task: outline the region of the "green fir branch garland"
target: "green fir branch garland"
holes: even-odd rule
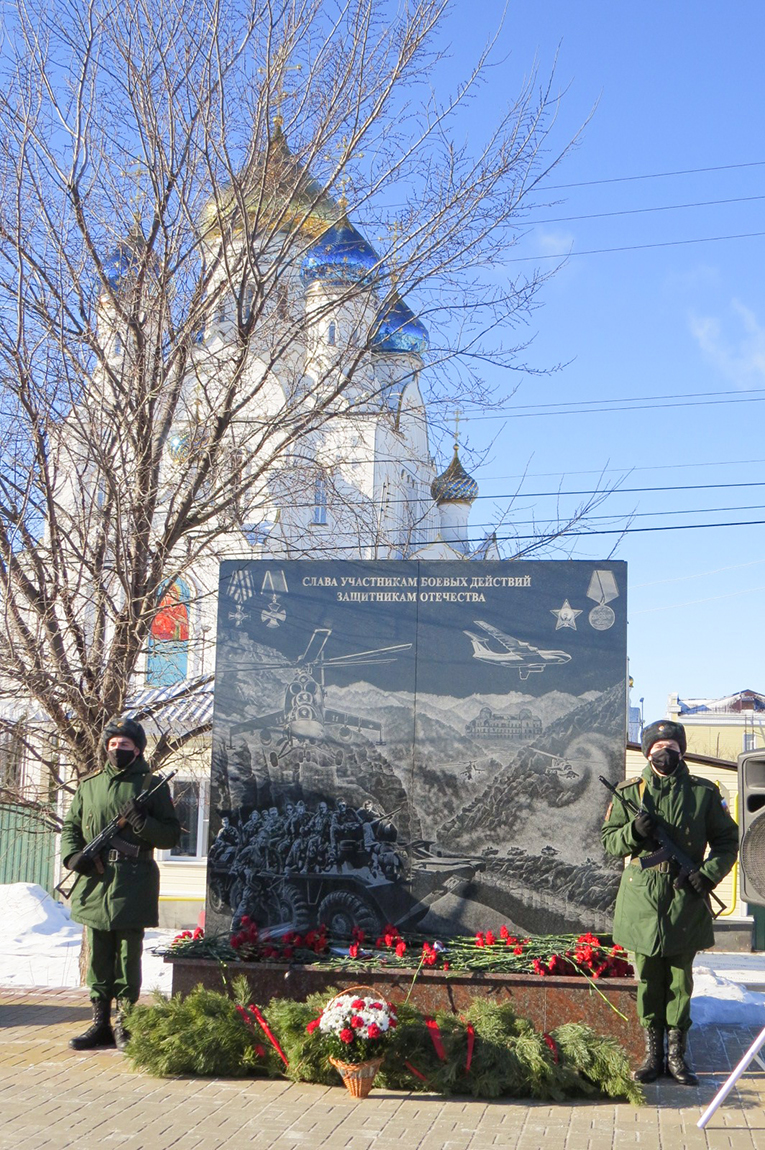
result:
[[[631,1080],[627,1056],[617,1042],[577,1023],[567,1023],[545,1036],[507,1005],[476,999],[463,1017],[439,1010],[434,1017],[444,1058],[439,1057],[426,1017],[411,1004],[398,1006],[398,1026],[388,1048],[377,1082],[390,1089],[492,1098],[506,1097],[556,1101],[599,1094],[638,1104],[644,1100],[640,1086]],[[250,989],[242,976],[232,981],[232,997],[197,986],[188,996],[168,999],[156,994],[153,1005],[135,1008],[131,1016],[131,1039],[126,1052],[136,1067],[157,1076],[206,1075],[220,1077],[285,1076],[294,1081],[339,1085],[337,1073],[328,1061],[326,1048],[305,1029],[338,990],[328,989],[301,1002],[278,998],[262,1008],[262,1015],[288,1061],[287,1067],[253,1015],[248,1012]]]

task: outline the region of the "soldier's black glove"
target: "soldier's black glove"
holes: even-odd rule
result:
[[[120,813],[120,817],[126,820],[127,822],[136,833],[140,833],[144,828],[146,821],[146,814],[137,805],[135,799],[131,799],[125,806]]]
[[[656,821],[648,812],[643,811],[635,817],[633,824],[633,829],[636,837],[640,839],[647,839],[652,835],[656,827]]]
[[[97,868],[94,860],[83,856],[83,851],[73,853],[64,864],[71,870],[85,876],[89,875],[95,872]]]
[[[706,897],[714,887],[715,883],[698,870],[688,873],[688,882],[696,893],[702,897]]]

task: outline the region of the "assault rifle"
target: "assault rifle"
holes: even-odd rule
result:
[[[680,848],[674,842],[660,825],[656,825],[650,835],[659,845],[659,849],[648,855],[641,856],[636,860],[642,870],[650,868],[666,861],[673,861],[679,866],[679,872],[673,883],[674,888],[679,890],[684,887],[690,874],[698,871],[699,866]],[[654,817],[643,804],[639,806],[625,796],[601,774],[599,780],[622,804],[625,809],[634,816],[645,814]],[[712,917],[716,919],[727,907],[712,891],[707,896],[703,896],[703,900]],[[714,899],[720,909],[715,913],[712,908],[710,899]]]
[[[103,868],[100,857],[102,852],[118,840],[120,831],[127,825],[127,819],[119,814],[82,849],[81,858],[87,861],[93,861],[102,874]],[[177,774],[177,769],[162,775],[157,775],[151,788],[141,792],[133,798],[139,812],[145,808],[150,797]],[[54,889],[68,899],[82,876],[78,873],[68,891],[63,890],[69,876],[65,877]],[[123,842],[120,849],[128,856],[137,857],[139,849]]]

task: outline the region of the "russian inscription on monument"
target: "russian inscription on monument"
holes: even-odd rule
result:
[[[260,925],[301,931],[322,922],[340,934],[357,925],[375,937],[386,922],[432,934],[471,931],[502,920],[521,934],[608,927],[619,873],[601,851],[599,833],[604,805],[599,773],[615,781],[623,776],[626,720],[626,564],[610,562],[227,562],[221,566],[208,870],[208,929],[224,931],[246,914]]]

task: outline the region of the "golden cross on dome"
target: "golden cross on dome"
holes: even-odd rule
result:
[[[350,182],[350,178],[346,170],[346,165],[351,159],[356,160],[364,158],[365,152],[356,152],[352,154],[349,150],[349,142],[347,136],[343,136],[340,142],[336,144],[334,149],[342,160],[341,174],[338,180],[341,190],[341,194],[339,203],[342,210],[346,211],[348,206],[347,189]],[[333,157],[329,154],[326,159],[333,162]]]
[[[390,276],[391,282],[394,288],[396,287],[398,280],[399,258],[396,250],[400,239],[403,233],[399,220],[396,217],[393,222],[386,225],[387,231],[387,236],[377,236],[376,238],[379,243],[386,243],[392,241],[391,246],[385,258],[390,268]]]
[[[282,45],[273,55],[273,67],[259,67],[257,73],[268,76],[275,72],[277,84],[274,94],[274,101],[276,108],[276,113],[274,117],[274,127],[279,130],[283,128],[282,101],[291,93],[283,87],[285,73],[302,71],[302,64],[288,65],[289,54],[286,46]]]
[[[455,433],[454,437],[455,441],[455,451],[457,451],[459,446],[459,429],[460,417],[463,413],[460,408],[455,408]]]

